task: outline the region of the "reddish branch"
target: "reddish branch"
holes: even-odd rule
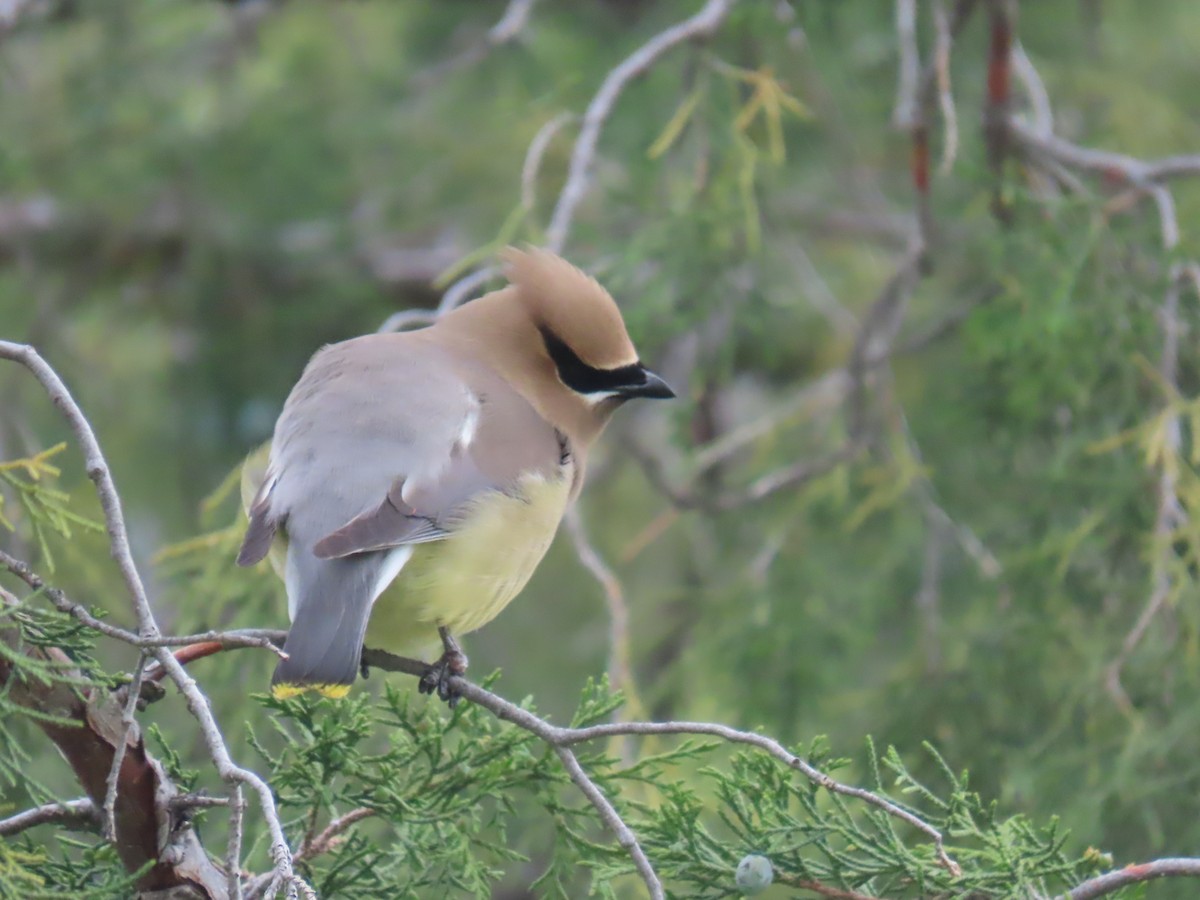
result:
[[[295,858],[298,862],[315,857],[327,852],[333,848],[342,834],[358,822],[376,814],[375,810],[368,807],[360,807],[335,819],[323,830],[310,840],[304,842],[298,851]]]
[[[983,126],[988,164],[996,179],[993,201],[993,213],[1004,222],[1008,220],[1009,212],[1003,203],[1001,195],[1001,181],[1004,163],[1008,153],[1009,138],[1008,133],[1013,35],[1012,13],[1007,0],[993,0],[990,4],[990,37],[987,68],[987,91]]]

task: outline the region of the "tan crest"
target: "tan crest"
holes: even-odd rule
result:
[[[549,330],[589,366],[600,369],[614,369],[637,363],[638,356],[628,334],[618,306],[606,290],[595,280],[565,260],[546,250],[508,248],[502,254],[508,279],[517,290],[519,300],[536,324]]]

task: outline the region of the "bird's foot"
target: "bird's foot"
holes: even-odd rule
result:
[[[430,665],[419,681],[419,692],[423,694],[435,694],[453,709],[461,698],[460,693],[452,686],[452,679],[465,673],[468,666],[468,659],[445,626],[438,628],[444,647],[444,653],[437,661]]]

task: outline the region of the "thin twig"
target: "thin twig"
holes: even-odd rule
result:
[[[808,891],[830,900],[878,900],[875,895],[864,894],[851,890],[834,887],[812,879],[791,877],[785,873],[777,873],[775,883]]]
[[[565,513],[564,522],[580,562],[602,587],[609,618],[609,649],[608,672],[614,689],[636,697],[637,692],[632,673],[630,644],[628,631],[629,615],[623,589],[620,580],[593,545],[587,533],[578,505],[574,505]]]
[[[0,836],[9,837],[37,825],[53,823],[69,828],[86,829],[94,829],[99,823],[99,818],[94,804],[90,799],[82,798],[74,800],[47,804],[15,814],[0,821]]]
[[[562,112],[550,119],[541,126],[530,143],[523,162],[521,180],[521,204],[528,213],[533,210],[536,200],[536,184],[545,153],[553,139],[563,127],[575,118],[574,113]]]
[[[758,502],[784,490],[795,490],[856,457],[863,447],[862,441],[851,440],[834,450],[812,459],[801,459],[766,473],[740,489],[727,489],[715,494],[706,493],[698,486],[701,479],[693,475],[692,484],[681,487],[673,486],[665,473],[662,460],[634,442],[626,448],[640,463],[650,483],[679,509],[696,509],[708,512],[727,512]]]
[[[386,333],[402,331],[412,327],[421,327],[432,324],[437,318],[437,314],[434,310],[418,309],[405,309],[389,315],[377,329],[377,333]]]
[[[1044,136],[1053,135],[1053,114],[1049,96],[1041,77],[1020,40],[1015,40],[1012,49],[1012,71],[1021,83],[1030,105],[1031,119],[1030,125],[1035,133]]]
[[[241,872],[241,858],[245,809],[246,804],[240,784],[232,786],[228,798],[211,798],[215,799],[225,799],[230,808],[226,860],[230,900],[242,900],[243,894]]]
[[[433,83],[454,72],[481,62],[493,50],[517,39],[527,25],[535,0],[510,0],[501,18],[491,27],[483,38],[458,54],[440,62],[413,76],[411,85],[418,90],[428,89]]]
[[[1171,178],[1200,175],[1200,154],[1171,156],[1149,161],[1110,151],[1080,146],[1055,135],[1040,135],[1033,127],[1011,117],[1008,124],[1009,134],[1029,153],[1051,157],[1067,165],[1123,179],[1131,184],[1142,185]]]
[[[839,300],[820,273],[803,246],[797,242],[792,245],[790,252],[804,286],[807,299],[818,312],[823,315],[837,333],[847,337],[857,333],[858,321],[854,314]]]
[[[72,616],[88,627],[107,636],[139,648],[182,646],[208,641],[216,641],[228,646],[262,647],[283,656],[283,652],[263,635],[269,632],[260,629],[241,629],[229,631],[211,631],[195,634],[171,636],[159,634],[151,637],[145,637],[106,622],[92,615],[87,609],[71,600],[61,590],[50,585],[26,563],[0,549],[0,565],[16,576],[32,589],[45,595],[58,610]]]
[[[446,290],[437,308],[436,315],[440,315],[453,309],[465,302],[473,292],[499,273],[499,269],[495,266],[487,266],[468,274],[459,279]]]
[[[230,806],[229,797],[213,796],[202,793],[181,793],[173,796],[168,800],[167,805],[170,810],[183,812],[192,809],[223,807]]]
[[[893,112],[893,125],[900,129],[911,129],[915,123],[918,112],[918,95],[920,72],[920,62],[916,31],[917,8],[916,0],[896,0],[895,13],[895,25],[898,49],[897,95]]]
[[[297,851],[296,860],[301,861],[307,860],[329,851],[339,836],[359,821],[377,814],[374,809],[367,807],[360,807],[332,820],[323,830],[310,840],[305,842]]]
[[[961,874],[960,866],[945,851],[943,834],[914,813],[871,791],[839,782],[788,750],[776,740],[760,734],[738,730],[718,723],[677,721],[671,722],[623,722],[599,724],[580,728],[566,728],[553,725],[529,711],[459,676],[451,679],[451,688],[458,695],[488,710],[500,719],[511,723],[535,735],[558,751],[585,742],[623,736],[674,735],[711,735],[731,742],[754,746],[799,772],[814,783],[833,793],[854,798],[875,807],[915,828],[932,840],[939,863],[955,876]],[[560,753],[568,772],[597,808],[603,818],[636,860],[641,851],[631,831],[626,835],[620,829],[628,830],[601,792],[602,805],[597,803],[595,794],[584,788],[579,778],[596,787],[580,766],[577,772]],[[363,662],[371,668],[422,677],[428,670],[428,663],[373,648],[363,648]],[[276,876],[263,876],[248,889],[248,896],[254,897],[263,879]],[[647,886],[654,896],[654,882],[647,879]],[[323,832],[310,843],[314,846],[321,841]],[[350,814],[365,817],[368,813],[360,810]],[[284,633],[280,632],[271,636],[281,640]]]
[[[1122,869],[1093,878],[1079,885],[1065,895],[1063,900],[1094,900],[1130,885],[1166,877],[1200,877],[1200,858],[1164,858],[1146,863],[1132,864]]]
[[[571,779],[598,812],[602,820],[615,836],[618,842],[629,854],[639,875],[646,885],[652,900],[664,900],[665,896],[662,884],[634,834],[600,789],[584,770],[574,753],[566,745],[556,744],[555,751]]]
[[[938,173],[944,176],[950,172],[956,159],[959,141],[956,108],[953,96],[950,72],[951,51],[953,40],[950,20],[944,5],[945,0],[933,0],[933,17],[935,28],[934,68],[939,108],[943,123],[943,138],[942,157]]]
[[[295,859],[296,863],[309,860],[332,849],[338,837],[356,823],[376,813],[372,808],[361,807],[331,821],[328,826],[309,840],[305,841],[298,850]],[[252,879],[245,888],[246,900],[256,900],[269,888],[273,875],[267,874]],[[409,673],[419,676],[426,668],[425,664],[418,663],[420,670]],[[365,660],[372,651],[368,651],[364,655]]]
[[[1200,156],[1183,156],[1148,162],[1124,155],[1078,146],[1053,135],[1040,133],[1012,118],[1010,131],[1034,159],[1047,157],[1062,165],[1083,169],[1122,179],[1153,199],[1158,213],[1163,254],[1169,260],[1180,244],[1180,230],[1173,196],[1167,187],[1157,182],[1173,176],[1200,174]],[[1187,516],[1178,496],[1177,475],[1170,460],[1178,455],[1182,441],[1180,415],[1170,411],[1164,423],[1164,452],[1167,458],[1158,476],[1157,507],[1153,536],[1156,553],[1152,566],[1151,594],[1115,658],[1105,669],[1105,687],[1115,704],[1129,716],[1134,707],[1121,682],[1122,669],[1171,595],[1170,557],[1173,552],[1170,537]],[[1171,266],[1159,319],[1163,337],[1158,374],[1174,396],[1178,394],[1178,357],[1182,326],[1179,313],[1180,289],[1195,263],[1177,263]]]
[[[699,12],[687,19],[657,34],[608,73],[585,112],[580,132],[573,150],[566,179],[547,229],[545,245],[552,251],[560,252],[563,248],[577,208],[588,191],[590,175],[600,134],[620,95],[630,83],[648,71],[660,57],[681,44],[710,37],[725,19],[736,0],[708,0]]]
[[[106,784],[106,790],[102,810],[102,834],[107,841],[114,843],[117,839],[117,830],[115,818],[115,808],[121,768],[124,761],[129,740],[135,726],[135,713],[140,696],[147,660],[146,652],[144,650],[139,656],[127,693],[121,716],[122,732],[119,738],[114,744],[113,758]]]

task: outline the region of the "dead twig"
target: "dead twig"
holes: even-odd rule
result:
[[[35,826],[52,823],[71,829],[95,830],[101,822],[94,803],[88,797],[75,800],[51,803],[27,810],[0,820],[0,836],[9,837]]]

